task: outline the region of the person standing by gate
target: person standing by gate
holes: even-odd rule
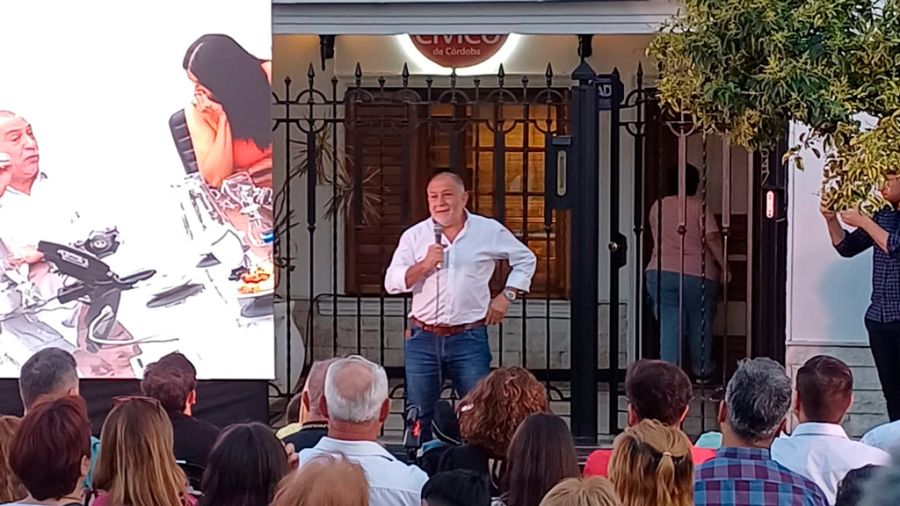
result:
[[[681,202],[678,196],[678,168],[671,170],[666,195],[651,206],[649,219],[654,245],[646,273],[646,283],[653,310],[660,326],[660,358],[676,365],[682,364],[681,341],[685,335],[688,341],[693,377],[701,381],[709,380],[715,374],[716,366],[712,361],[713,325],[720,280],[726,282],[727,270],[719,229],[712,212],[703,213],[703,201],[695,196],[701,179],[697,168],[688,164],[685,171],[686,202]],[[684,206],[684,230],[680,230],[679,222],[680,208]],[[682,287],[684,299],[679,303]]]
[[[430,423],[445,377],[450,378],[458,396],[462,398],[489,372],[491,357],[486,325],[499,324],[505,316],[511,303],[528,290],[536,267],[536,256],[504,226],[495,220],[468,212],[465,207],[468,199],[463,180],[454,173],[442,172],[432,178],[426,187],[430,218],[415,224],[404,232],[385,275],[385,288],[389,294],[413,293],[404,353],[407,410],[416,409],[422,430],[422,441],[430,439],[431,431]],[[511,270],[503,291],[492,300],[489,285],[497,260],[508,260]]]
[[[855,210],[845,210],[839,215],[822,203],[821,212],[825,220],[831,241],[838,254],[844,257],[853,257],[874,246],[871,302],[865,315],[865,325],[868,332],[870,346],[887,406],[890,421],[900,420],[900,209],[900,175],[889,175],[880,192],[889,205],[879,211],[871,218]],[[857,228],[848,234],[841,225],[841,221],[848,226]]]

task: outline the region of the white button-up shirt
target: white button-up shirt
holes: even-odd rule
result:
[[[313,448],[302,450],[299,454],[300,467],[318,455],[323,453],[345,458],[361,466],[364,470],[369,488],[369,506],[421,506],[421,491],[428,478],[427,474],[417,467],[404,464],[377,443],[368,441],[347,441],[334,439],[326,436]]]
[[[37,247],[39,240],[45,240],[65,244],[78,239],[74,231],[77,215],[68,209],[66,196],[49,184],[47,175],[41,172],[33,183],[30,194],[24,194],[9,186],[0,198],[0,240],[3,244],[0,254],[16,255],[21,253],[22,249],[28,247]],[[57,290],[62,286],[60,277],[55,275],[47,276],[35,284],[35,288],[44,300],[55,297]],[[19,296],[14,289],[4,290],[0,285],[0,315],[8,313],[19,307]],[[6,266],[8,259],[0,257],[0,279],[3,275],[2,268]]]
[[[798,425],[790,436],[784,436],[774,439],[771,448],[771,456],[776,462],[816,483],[826,495],[830,504],[834,504],[839,483],[849,471],[871,464],[878,465],[888,465],[891,460],[890,455],[884,451],[850,439],[843,428],[836,424],[807,422]]]
[[[425,276],[412,286],[407,286],[405,278],[408,269],[425,258],[429,247],[435,244],[434,221],[429,218],[411,227],[403,233],[385,277],[385,288],[389,294],[413,292],[410,316],[429,324],[462,325],[485,318],[490,302],[490,280],[498,260],[508,260],[512,269],[505,286],[528,292],[536,266],[536,256],[505,227],[494,219],[468,213],[463,228],[452,243],[444,236],[442,242],[446,246],[442,268]]]

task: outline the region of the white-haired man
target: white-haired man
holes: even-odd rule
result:
[[[369,487],[369,506],[421,506],[420,491],[429,477],[417,467],[404,464],[376,442],[382,426],[389,413],[388,382],[384,369],[360,356],[355,355],[335,361],[329,366],[325,380],[325,393],[320,402],[320,411],[328,420],[328,432],[315,447],[299,452],[300,466],[322,453],[342,456],[362,466],[365,471]]]

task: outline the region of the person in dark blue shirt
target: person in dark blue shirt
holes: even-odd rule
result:
[[[871,303],[865,315],[865,322],[869,337],[870,346],[887,405],[890,421],[900,420],[900,209],[900,175],[892,175],[887,177],[881,192],[890,205],[879,211],[871,218],[855,210],[846,210],[838,214],[823,206],[821,211],[826,221],[832,243],[839,254],[844,257],[852,257],[874,247]],[[840,223],[857,229],[848,233]]]

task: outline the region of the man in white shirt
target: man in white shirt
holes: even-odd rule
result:
[[[830,356],[820,355],[808,360],[798,371],[796,381],[795,413],[800,423],[790,436],[776,438],[771,447],[772,457],[778,463],[816,483],[825,493],[831,505],[835,502],[838,485],[848,471],[871,464],[886,465],[890,463],[891,457],[884,451],[850,439],[840,424],[852,402],[853,380],[849,367],[838,359]]]
[[[312,448],[301,451],[299,455],[300,466],[323,453],[340,456],[356,463],[364,469],[369,487],[369,506],[421,506],[420,492],[428,478],[427,474],[417,467],[404,464],[376,442],[382,426],[389,413],[388,382],[384,369],[360,356],[351,356],[336,361],[328,367],[325,380],[325,393],[320,402],[320,411],[328,420],[328,433]]]
[[[89,345],[87,337],[86,306],[74,302],[64,305],[55,300],[60,289],[66,284],[64,276],[52,270],[36,247],[41,240],[64,244],[83,239],[89,229],[79,228],[78,215],[69,205],[75,198],[57,184],[40,168],[40,150],[31,124],[24,118],[12,112],[0,110],[0,374],[7,375],[16,370],[35,352],[50,347],[60,348],[75,354],[80,370],[88,376],[133,376],[130,359],[140,353],[140,349],[131,345],[109,346]],[[130,341],[134,338],[117,321],[109,335],[110,340]]]
[[[412,292],[412,305],[404,352],[407,407],[418,409],[423,441],[430,439],[430,423],[446,375],[461,399],[489,372],[491,357],[486,326],[501,323],[511,303],[529,289],[536,265],[536,256],[505,227],[495,220],[468,212],[465,207],[468,199],[464,184],[458,175],[446,172],[433,176],[426,189],[431,217],[408,228],[403,234],[385,276],[385,287],[388,293],[395,294]],[[511,270],[502,293],[491,299],[489,284],[498,260],[508,260]]]
[[[62,283],[61,277],[52,274],[37,247],[39,239],[64,241],[53,237],[58,234],[71,234],[71,221],[59,216],[60,196],[50,194],[46,182],[47,176],[40,168],[40,152],[31,124],[13,112],[0,110],[0,158],[3,162],[0,168],[0,335],[0,362],[12,362],[14,366],[22,365],[32,353],[48,347],[57,347],[70,352],[75,349],[72,342],[66,340],[59,332],[36,315],[25,311],[36,303],[54,298]]]

